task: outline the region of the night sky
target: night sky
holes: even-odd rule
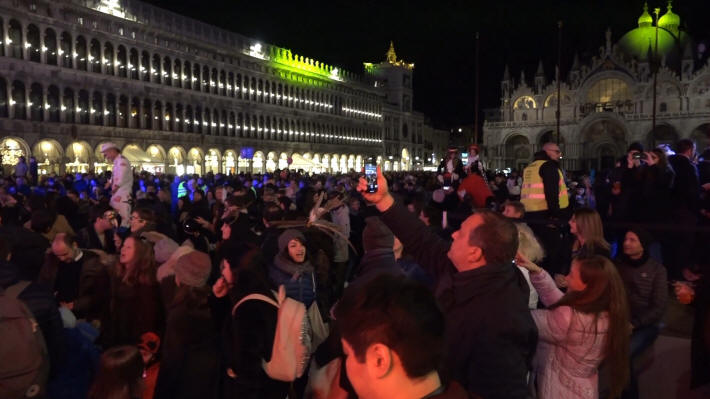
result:
[[[294,53],[360,73],[364,62],[378,62],[384,60],[390,39],[394,41],[398,57],[415,64],[414,92],[416,110],[424,112],[435,126],[444,128],[473,123],[475,83],[475,32],[479,30],[481,59],[480,86],[481,109],[499,106],[500,82],[505,64],[510,66],[511,74],[517,79],[522,68],[531,83],[539,60],[543,61],[548,80],[552,79],[557,56],[557,20],[563,20],[562,65],[563,74],[569,69],[575,51],[584,60],[598,54],[598,48],[604,45],[606,27],[612,28],[612,38],[615,42],[626,32],[636,27],[643,5],[642,0],[551,0],[431,1],[427,2],[356,0],[307,0],[283,2],[245,0],[146,0],[152,4],[269,43],[291,49]],[[710,0],[675,0],[672,10],[681,17],[681,23],[695,40],[710,44]],[[657,6],[665,14],[666,0],[649,1],[650,12]]]

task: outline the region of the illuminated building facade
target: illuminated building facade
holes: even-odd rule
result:
[[[576,55],[565,81],[561,82],[560,127],[560,144],[564,153],[563,164],[567,170],[586,170],[612,167],[616,159],[625,154],[628,144],[637,141],[648,147],[675,142],[681,138],[690,138],[696,141],[699,149],[707,147],[710,130],[710,67],[703,45],[694,48],[692,40],[680,27],[680,17],[672,11],[672,5],[669,1],[665,13],[656,22],[645,5],[636,29],[626,33],[614,45],[611,31],[606,31],[606,43],[595,57],[583,64]],[[517,82],[511,77],[507,66],[501,83],[502,95],[500,108],[497,117],[488,117],[484,125],[484,137],[488,159],[493,168],[521,168],[531,162],[533,154],[547,141],[556,141],[557,82],[547,82],[541,62],[532,82],[528,82],[523,71]],[[652,125],[654,82],[653,59],[660,65],[656,80],[656,129]],[[658,31],[658,51],[654,50]]]
[[[360,169],[370,157],[392,171],[432,165],[445,149],[434,147],[431,135],[442,133],[423,124],[424,116],[411,110],[412,66],[393,58],[378,64],[366,64],[366,72],[360,75],[292,53],[287,49],[267,44],[134,0],[0,0],[0,149],[3,169],[7,173],[19,155],[36,156],[43,174],[94,170],[101,171],[110,168],[100,154],[101,143],[115,141],[138,170],[173,173],[212,173],[264,172],[286,167],[314,172],[338,172]],[[393,80],[408,76],[408,91],[399,103],[391,99],[401,88]]]

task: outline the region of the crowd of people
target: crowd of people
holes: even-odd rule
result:
[[[693,359],[693,388],[710,383],[708,238],[710,222],[710,150],[696,156],[694,143],[682,139],[676,146],[645,150],[636,142],[612,170],[573,175],[560,169],[561,148],[548,142],[524,171],[498,172],[487,170],[474,145],[465,160],[452,147],[436,172],[378,172],[375,192],[361,174],[317,175],[285,170],[262,174],[170,176],[134,171],[117,146],[107,142],[100,150],[113,165],[113,172],[37,177],[21,158],[12,176],[0,179],[0,355],[0,383],[1,398],[356,398],[638,398],[636,360],[657,339],[670,295],[696,306]]]

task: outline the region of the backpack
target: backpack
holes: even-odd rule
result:
[[[5,291],[0,290],[0,345],[0,398],[9,399],[30,398],[44,396],[49,373],[49,359],[46,345],[38,324],[29,310],[17,297],[22,290],[27,287],[28,282],[21,282],[10,287]]]
[[[234,316],[239,306],[243,303],[250,300],[259,300],[275,306],[278,310],[276,329],[272,349],[272,355],[269,362],[262,360],[262,366],[267,375],[273,379],[286,382],[293,381],[302,376],[308,364],[311,351],[312,331],[305,307],[302,303],[290,298],[286,297],[285,287],[280,285],[276,300],[261,294],[250,294],[241,299],[232,309],[232,315]]]

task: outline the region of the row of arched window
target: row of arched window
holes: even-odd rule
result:
[[[9,86],[6,80],[0,76],[0,117],[24,120],[56,122],[191,133],[219,136],[331,144],[364,144],[382,142],[377,137],[377,130],[342,126],[260,114],[253,114],[232,110],[211,108],[203,105],[166,102],[147,98],[80,89],[62,88],[52,84],[46,88],[36,82],[27,87],[24,82],[15,79]]]
[[[377,105],[370,102],[344,98],[326,92],[298,87],[234,72],[171,58],[120,44],[116,46],[108,41],[103,43],[95,38],[87,39],[81,35],[74,37],[66,30],[58,35],[53,28],[46,28],[43,32],[34,24],[28,24],[25,31],[19,21],[10,18],[7,29],[7,38],[0,45],[0,55],[90,72],[109,75],[217,95],[286,107],[366,119],[380,119],[381,115]],[[0,18],[0,31],[4,32],[3,21]]]

